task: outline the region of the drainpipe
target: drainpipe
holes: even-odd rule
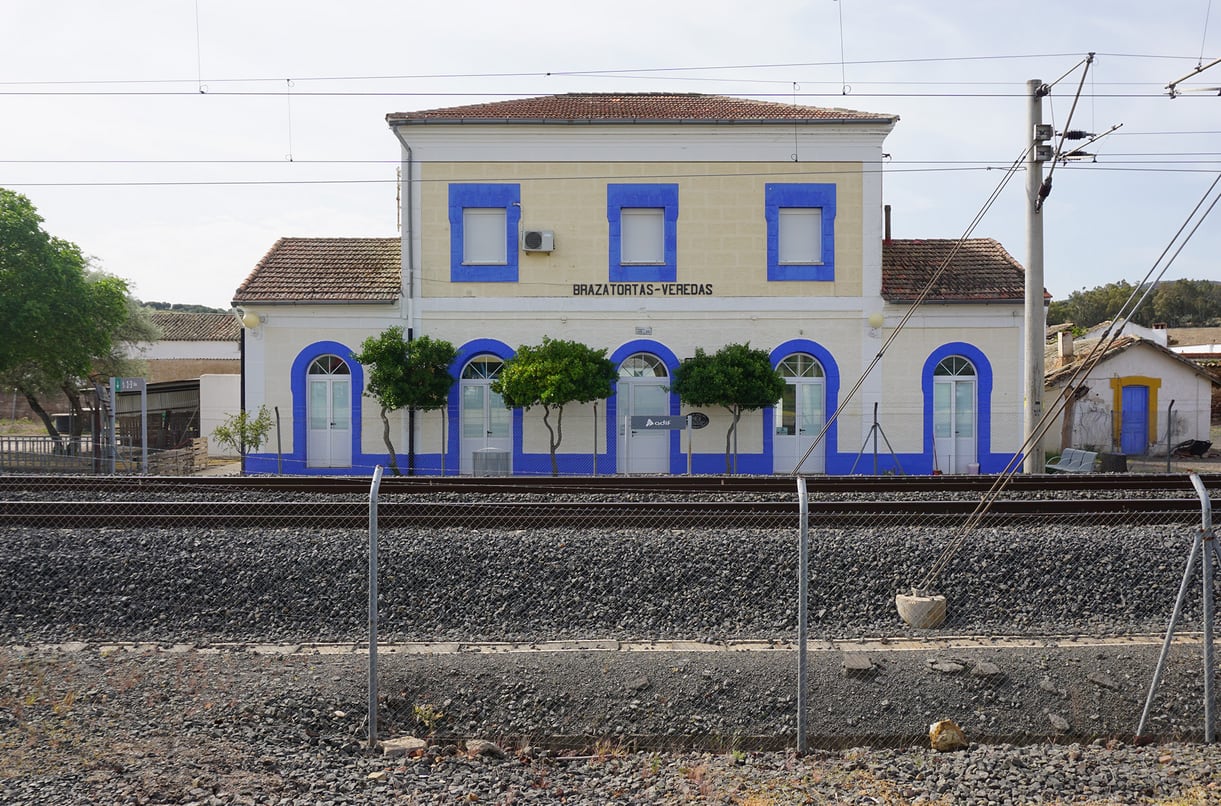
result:
[[[391,123],[392,131],[402,147],[405,155],[404,160],[406,164],[406,191],[401,193],[404,208],[401,214],[401,226],[406,236],[400,240],[405,245],[401,259],[401,264],[405,274],[407,317],[406,335],[409,344],[413,338],[416,312],[414,302],[414,282],[415,278],[414,253],[413,186],[414,161],[412,149],[403,137],[398,127]],[[415,408],[408,408],[408,435],[407,439],[408,467],[408,475],[414,475],[415,467]]]

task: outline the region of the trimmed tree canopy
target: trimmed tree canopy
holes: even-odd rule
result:
[[[562,440],[562,421],[563,407],[570,402],[587,403],[610,396],[619,373],[604,349],[598,350],[577,342],[544,338],[539,346],[521,346],[515,355],[505,362],[498,377],[492,384],[492,390],[501,395],[507,407],[528,409],[537,405],[543,408],[543,421],[549,433],[552,474],[558,476],[557,450]],[[551,422],[550,415],[554,408],[557,414],[555,424]]]
[[[430,339],[427,335],[407,342],[402,328],[396,326],[363,341],[360,352],[352,354],[352,358],[369,369],[366,393],[380,403],[383,426],[383,439],[388,449],[390,466],[394,475],[399,475],[396,454],[391,441],[388,412],[406,408],[428,411],[444,407],[454,380],[448,369],[456,354],[454,346],[447,341]]]
[[[732,472],[731,457],[732,439],[742,413],[774,405],[782,396],[785,384],[784,378],[772,368],[768,353],[760,349],[752,349],[748,343],[726,345],[713,354],[708,354],[701,348],[697,348],[694,356],[683,361],[674,373],[672,389],[684,403],[693,406],[720,406],[731,412],[732,420],[726,434],[726,472]]]

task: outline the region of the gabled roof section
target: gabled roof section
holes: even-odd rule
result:
[[[967,239],[961,242],[949,239],[891,239],[883,242],[882,279],[882,296],[889,303],[911,303],[915,301],[938,269],[949,259],[949,265],[925,299],[925,303],[1020,303],[1024,301],[1025,270],[997,241],[990,239]]]
[[[715,95],[672,93],[577,93],[515,99],[453,107],[387,114],[390,125],[440,123],[590,123],[607,124],[678,123],[756,124],[767,123],[869,123],[892,124],[898,120],[898,115],[870,113],[837,108],[824,108]]]
[[[400,238],[281,238],[266,254],[233,295],[234,304],[343,303],[391,303],[401,298]]]
[[[1116,338],[1104,348],[1101,356],[1095,356],[1099,365],[1104,362],[1128,350],[1142,345],[1155,351],[1165,359],[1178,363],[1192,370],[1195,374],[1208,380],[1215,385],[1221,385],[1221,380],[1196,363],[1153,341],[1134,335],[1127,335]],[[1065,363],[1061,363],[1057,346],[1053,343],[1048,346],[1045,352],[1045,387],[1057,386],[1069,379],[1100,342],[1100,339],[1083,339],[1074,341],[1073,350],[1074,355]]]
[[[224,341],[235,342],[239,340],[240,326],[236,318],[230,313],[210,313],[155,311],[149,317],[162,334],[160,341]]]

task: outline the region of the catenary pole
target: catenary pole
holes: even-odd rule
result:
[[[1029,124],[1027,135],[1032,144],[1027,157],[1026,208],[1027,259],[1024,298],[1025,368],[1023,423],[1023,439],[1030,443],[1024,459],[1025,473],[1041,473],[1044,466],[1044,452],[1039,442],[1030,440],[1042,416],[1045,360],[1044,351],[1046,326],[1044,303],[1043,232],[1042,199],[1046,194],[1043,189],[1042,156],[1038,147],[1042,139],[1039,130],[1042,125],[1042,100],[1048,89],[1040,79],[1027,81],[1029,112]]]

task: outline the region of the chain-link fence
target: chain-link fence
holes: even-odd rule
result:
[[[947,719],[979,743],[1133,737],[1149,700],[1145,735],[1161,738],[1205,739],[1205,605],[1198,576],[1217,557],[1211,530],[1200,527],[1208,503],[1183,483],[1161,490],[1002,491],[982,510],[979,492],[904,485],[866,478],[853,488],[813,484],[803,499],[795,481],[743,480],[638,483],[471,479],[355,486],[318,492],[274,485],[260,489],[144,477],[105,491],[86,479],[54,494],[11,487],[0,532],[0,631],[6,644],[281,658],[335,684],[316,729],[363,741],[412,736],[426,744],[481,737],[506,744],[598,748],[696,745],[709,748],[891,746],[928,743],[931,724]],[[925,629],[903,622],[896,595],[944,603],[944,617]],[[376,607],[370,610],[370,567],[376,567]],[[375,689],[374,723],[367,718],[369,689]]]

